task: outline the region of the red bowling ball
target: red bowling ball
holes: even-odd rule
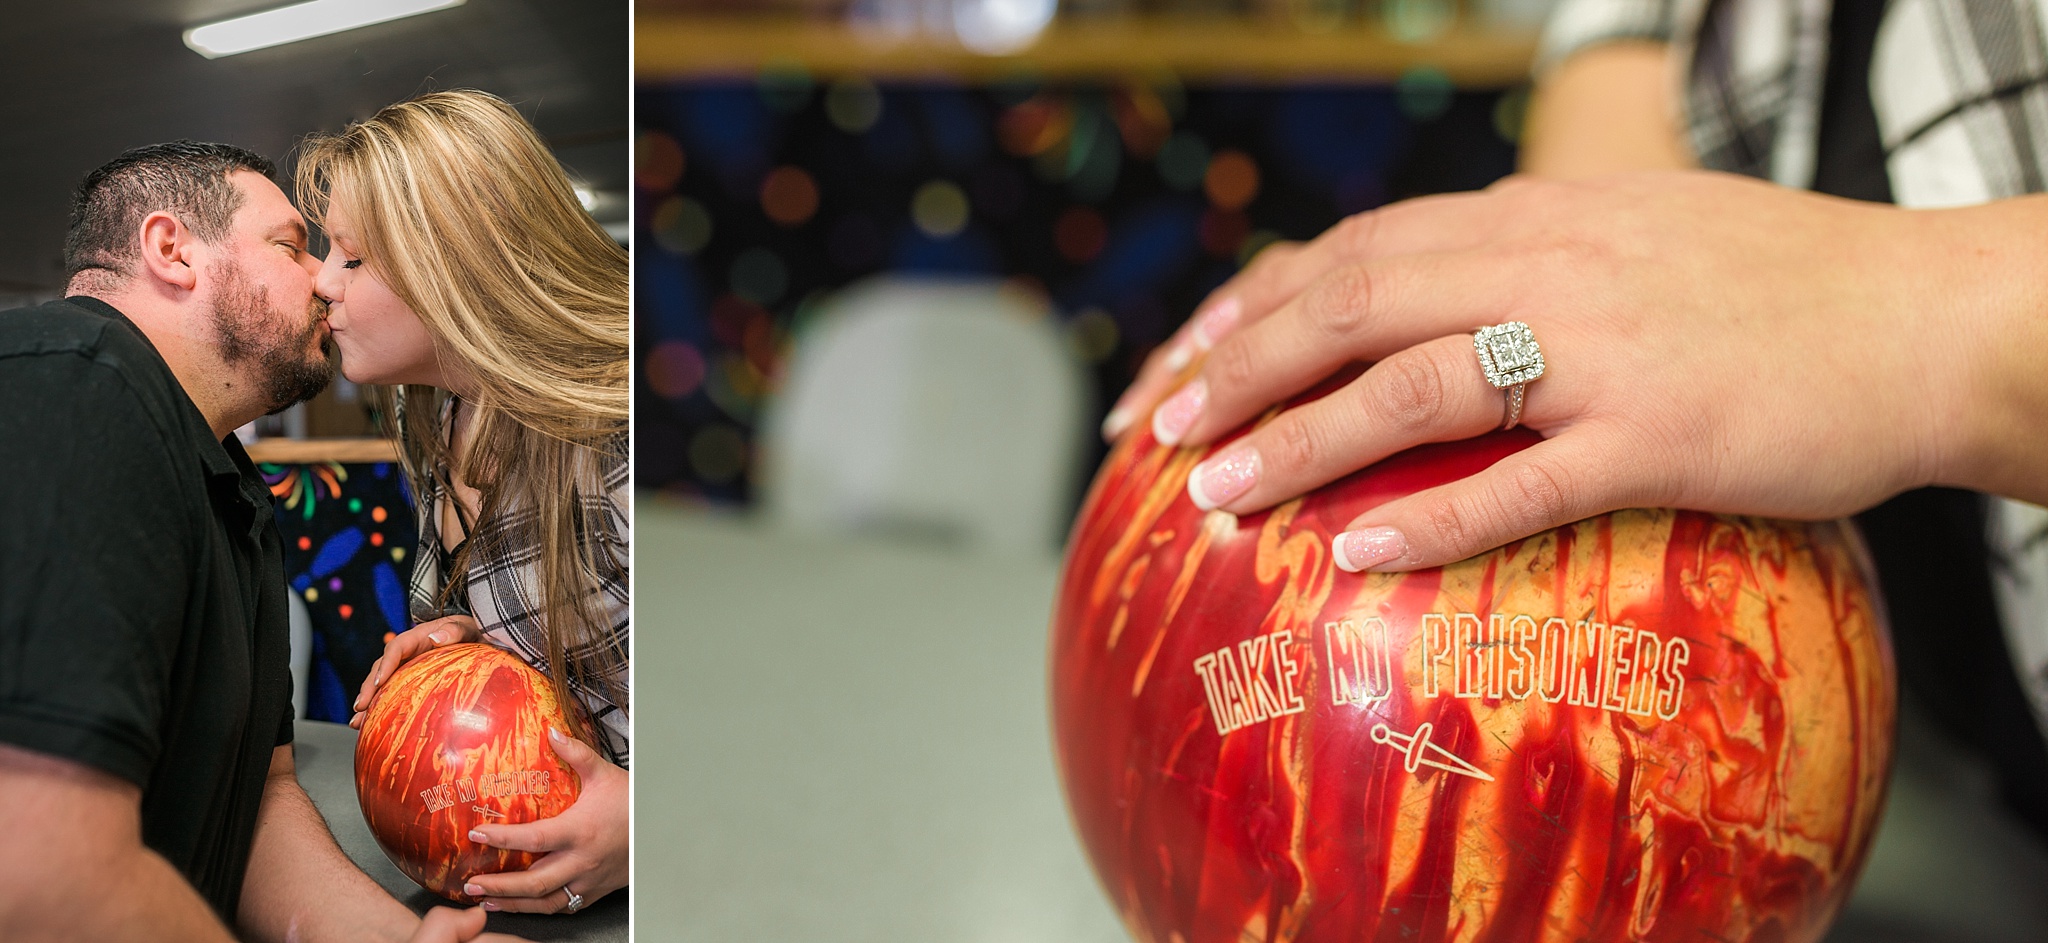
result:
[[[539,855],[496,848],[469,840],[468,831],[477,825],[523,823],[558,815],[574,803],[581,789],[578,775],[552,750],[548,729],[571,730],[548,680],[512,654],[486,644],[458,644],[436,649],[405,663],[387,682],[365,718],[357,744],[354,767],[359,801],[367,824],[382,849],[407,876],[432,892],[455,901],[475,902],[461,890],[469,876],[528,869]]]
[[[1411,450],[1268,511],[1242,516],[1196,510],[1185,492],[1188,471],[1215,449],[1169,449],[1138,429],[1116,448],[1094,482],[1072,535],[1055,608],[1051,654],[1052,713],[1058,766],[1075,825],[1105,889],[1134,938],[1159,943],[1366,941],[1813,943],[1843,906],[1873,839],[1892,756],[1896,682],[1881,608],[1860,542],[1846,522],[1800,523],[1667,510],[1628,510],[1580,521],[1443,568],[1400,574],[1346,574],[1331,562],[1331,539],[1355,516],[1380,503],[1469,474],[1537,440],[1524,430]]]

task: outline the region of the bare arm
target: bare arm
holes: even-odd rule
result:
[[[289,745],[275,750],[265,787],[238,917],[243,933],[256,940],[307,943],[322,941],[401,941],[410,937],[420,920],[351,862],[336,843],[319,813],[298,782]]]
[[[169,862],[141,843],[140,788],[121,779],[79,763],[0,744],[0,836],[4,836],[5,853],[0,855],[0,936],[12,941],[74,940],[119,941],[232,941],[232,936],[200,896]]]
[[[1531,101],[1520,152],[1521,170],[1532,175],[1568,179],[1639,170],[1689,169],[1695,162],[1679,125],[1670,47],[1655,41],[1629,41],[1600,44],[1572,55],[1539,82]]]

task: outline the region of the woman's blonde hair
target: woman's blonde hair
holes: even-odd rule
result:
[[[507,102],[478,90],[434,92],[394,104],[336,134],[315,135],[302,144],[295,175],[300,206],[310,219],[324,221],[331,201],[340,200],[369,269],[415,313],[431,335],[444,370],[453,367],[473,382],[474,436],[462,455],[448,456],[439,390],[409,385],[398,450],[414,486],[446,460],[484,495],[479,522],[495,521],[508,509],[532,509],[531,528],[482,527],[443,577],[444,587],[459,585],[479,539],[537,544],[542,599],[521,601],[543,621],[550,677],[567,703],[576,703],[572,679],[627,704],[619,679],[627,653],[611,634],[599,574],[627,569],[611,548],[618,538],[603,512],[605,458],[623,462],[630,403],[628,256],[583,209],[565,172],[528,122]]]

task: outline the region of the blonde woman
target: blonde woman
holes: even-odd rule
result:
[[[583,210],[560,166],[517,110],[487,93],[463,90],[428,94],[395,104],[337,134],[314,137],[304,144],[297,171],[300,206],[327,234],[331,247],[314,287],[330,304],[328,320],[350,381],[390,386],[393,423],[421,525],[410,600],[417,625],[393,638],[363,684],[351,725],[358,726],[381,685],[402,662],[438,645],[481,640],[511,651],[541,670],[580,712],[553,747],[582,777],[581,799],[561,816],[528,824],[481,827],[470,838],[489,845],[545,853],[528,871],[472,876],[466,889],[488,910],[570,913],[627,884],[628,836],[627,496],[628,328],[626,255]]]

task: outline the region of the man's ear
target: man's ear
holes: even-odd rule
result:
[[[198,277],[197,260],[194,256],[199,241],[178,218],[166,212],[158,211],[147,215],[140,226],[140,247],[144,273],[159,281],[189,291],[195,288]]]

